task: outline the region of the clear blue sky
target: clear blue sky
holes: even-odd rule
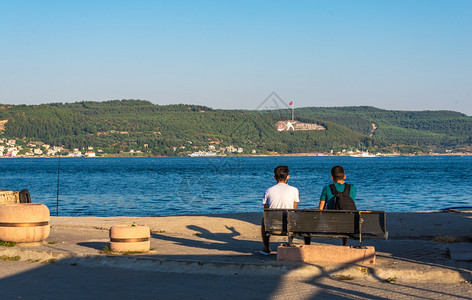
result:
[[[117,99],[145,99],[157,104],[183,103],[200,104],[218,108],[236,108],[255,109],[273,90],[287,102],[294,100],[296,106],[348,106],[369,105],[387,109],[410,110],[456,110],[472,116],[472,0],[349,1],[154,1],[20,1],[0,0],[0,104],[33,104],[89,100],[98,101]]]

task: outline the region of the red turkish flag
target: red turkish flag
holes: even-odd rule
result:
[[[289,104],[289,105],[293,105],[294,102],[292,100]]]

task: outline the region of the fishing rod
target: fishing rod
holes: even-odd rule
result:
[[[59,186],[60,180],[60,156],[59,154],[58,164],[58,168],[57,175],[58,173],[57,182],[57,190],[56,207],[56,216],[60,215],[59,214]]]

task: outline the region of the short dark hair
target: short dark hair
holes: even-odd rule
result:
[[[331,170],[331,174],[333,178],[333,180],[337,181],[339,180],[343,180],[345,175],[345,172],[343,167],[341,166],[334,166]]]
[[[287,177],[289,174],[289,170],[288,166],[284,165],[280,166],[277,166],[274,170],[274,176],[277,181],[284,181]]]

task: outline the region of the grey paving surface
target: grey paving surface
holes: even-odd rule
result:
[[[168,273],[153,271],[141,271],[97,266],[91,267],[69,264],[56,264],[41,265],[36,263],[16,262],[0,262],[2,273],[0,280],[1,299],[472,299],[472,285],[464,283],[448,284],[426,283],[422,285],[374,282],[365,282],[361,280],[341,280],[329,277],[261,276],[244,276],[232,274],[223,275],[205,274]]]
[[[320,265],[277,262],[275,250],[272,256],[260,255],[261,243],[259,239],[246,237],[242,238],[233,237],[225,234],[213,234],[197,232],[191,235],[185,235],[169,233],[151,233],[151,251],[145,254],[129,256],[115,255],[104,255],[99,252],[109,245],[108,229],[72,228],[53,227],[50,236],[46,242],[40,245],[20,245],[12,248],[0,247],[0,255],[13,256],[19,255],[23,261],[42,261],[74,257],[87,257],[79,262],[86,265],[87,260],[115,266],[121,265],[128,268],[144,268],[145,262],[158,261],[161,268],[172,271],[173,266],[195,272],[195,267],[189,263],[198,264],[204,273],[223,272],[227,269],[240,269],[246,273],[257,272],[261,273],[276,272],[282,274],[296,270],[311,273],[326,270],[358,277],[375,276],[381,281],[395,276],[399,281],[430,281],[453,282],[472,279],[472,261],[459,261],[451,259],[448,253],[448,244],[440,243],[429,240],[372,240],[368,243],[376,247],[377,261],[375,265],[358,266],[348,265]],[[272,243],[274,249],[286,239],[278,236]],[[323,243],[340,244],[340,240],[315,240]],[[350,244],[357,244],[355,240]]]
[[[465,261],[471,261],[472,259],[472,243],[468,242],[470,243],[455,243],[448,246],[449,253],[452,259],[456,260]]]
[[[388,225],[390,236],[389,240],[368,240],[366,244],[375,246],[377,254],[377,263],[373,265],[324,265],[276,262],[276,254],[265,256],[258,253],[261,248],[259,228],[260,214],[242,214],[214,216],[135,218],[122,217],[116,218],[53,218],[50,237],[43,243],[35,245],[20,245],[13,247],[0,247],[0,256],[5,260],[19,256],[19,262],[0,261],[0,299],[39,299],[81,299],[85,297],[95,299],[171,299],[175,298],[210,299],[220,298],[241,299],[275,299],[285,297],[301,299],[337,299],[341,298],[358,299],[429,299],[444,298],[471,299],[472,261],[468,260],[462,261],[451,259],[448,248],[455,243],[472,241],[472,232],[463,228],[472,228],[472,213],[451,214],[443,213],[388,214]],[[99,252],[109,244],[108,229],[115,224],[129,224],[133,222],[147,225],[152,229],[151,249],[149,253],[137,255],[106,255]],[[273,250],[286,239],[279,237],[272,240]],[[316,240],[323,243],[340,244],[339,240]],[[423,228],[410,228],[421,223]]]

